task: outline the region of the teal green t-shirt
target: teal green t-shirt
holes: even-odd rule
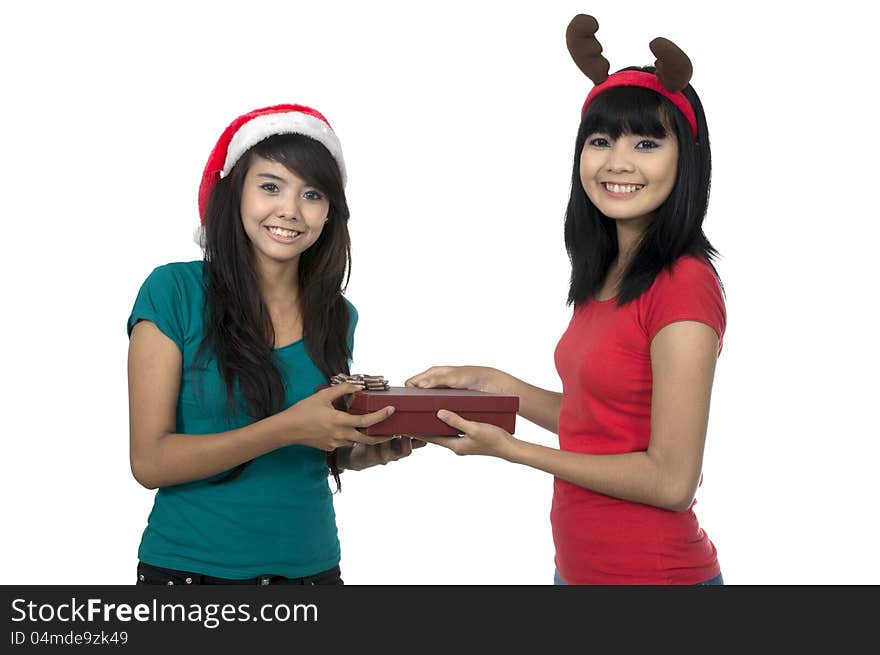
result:
[[[295,445],[281,448],[257,458],[236,479],[218,484],[211,482],[224,475],[158,489],[138,553],[139,560],[151,565],[234,579],[268,575],[301,577],[331,569],[340,562],[340,548],[324,450]],[[202,261],[169,264],[156,268],[142,285],[127,323],[128,334],[139,320],[151,321],[178,346],[182,354],[182,377],[176,412],[176,432],[183,434],[211,434],[235,429],[253,422],[242,409],[229,416],[224,381],[213,356],[194,361],[204,335],[204,265]],[[328,383],[307,353],[302,340],[275,350],[276,361],[286,386],[285,408],[314,393],[317,386]],[[351,348],[358,313],[346,299],[350,312],[348,339]]]

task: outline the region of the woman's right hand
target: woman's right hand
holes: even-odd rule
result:
[[[504,374],[500,371],[488,367],[474,366],[434,366],[406,380],[405,386],[421,388],[433,388],[444,387],[456,389],[464,389],[495,393],[500,391],[500,379]]]
[[[287,445],[296,444],[308,446],[330,452],[337,448],[352,446],[357,443],[368,445],[376,445],[394,438],[394,436],[371,436],[361,433],[357,428],[366,428],[381,422],[390,416],[394,411],[394,406],[389,406],[368,414],[354,415],[336,409],[332,403],[344,396],[360,391],[361,387],[346,382],[320,390],[276,415],[285,422],[285,441]]]

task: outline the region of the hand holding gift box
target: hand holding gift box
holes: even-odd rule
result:
[[[455,413],[465,420],[493,425],[511,434],[515,431],[516,414],[519,406],[519,397],[512,395],[465,389],[374,386],[347,396],[345,410],[354,415],[368,414],[389,405],[395,408],[394,413],[386,419],[360,431],[371,436],[408,435],[417,437],[426,436],[458,436],[462,431],[438,418],[438,410],[446,410]],[[340,376],[334,376],[334,383],[345,381],[356,384],[352,379],[359,377],[366,379],[383,380],[380,376],[349,376],[343,380]]]
[[[485,421],[482,417],[467,413],[454,411],[452,407],[443,407],[436,415],[457,437],[453,438],[446,436],[427,436],[421,437],[427,442],[445,447],[458,455],[486,455],[510,459],[518,441],[513,437],[512,420],[510,429],[498,421]],[[519,395],[508,392],[511,377],[496,369],[478,366],[436,366],[405,380],[406,387],[421,391],[455,390],[459,393],[471,393],[516,398],[514,414],[523,410]]]

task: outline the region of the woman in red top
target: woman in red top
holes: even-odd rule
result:
[[[708,130],[700,100],[689,82],[691,66],[684,53],[663,38],[651,42],[658,67],[628,68],[608,76],[608,65],[594,36],[598,26],[592,17],[578,15],[569,26],[567,40],[574,61],[596,84],[585,102],[576,142],[571,194],[565,220],[565,243],[573,266],[568,301],[575,306],[571,322],[556,347],[555,358],[563,393],[540,389],[499,370],[485,367],[433,367],[407,380],[409,386],[465,388],[520,396],[520,416],[559,434],[560,450],[524,442],[493,426],[468,421],[444,409],[437,416],[460,431],[461,437],[425,437],[426,441],[444,446],[459,454],[490,455],[542,470],[555,476],[551,521],[556,552],[557,584],[723,584],[716,551],[693,512],[695,492],[700,483],[712,384],[726,323],[722,289],[710,260],[716,253],[701,229],[708,202],[711,166]]]

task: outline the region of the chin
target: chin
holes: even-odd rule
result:
[[[627,212],[625,213],[618,212],[614,213],[607,214],[605,215],[614,220],[623,221],[634,220],[643,218],[646,215],[643,213],[635,213]]]
[[[296,250],[288,249],[284,250],[272,248],[263,248],[255,247],[254,252],[264,259],[280,263],[284,263],[297,260],[302,252],[298,247]]]

